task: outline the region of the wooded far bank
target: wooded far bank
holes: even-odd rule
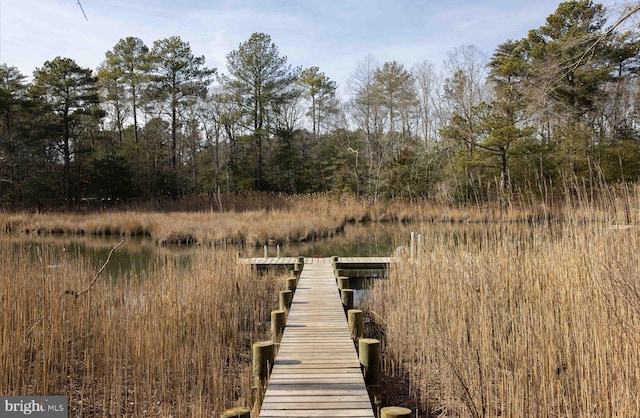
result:
[[[134,36],[119,40],[96,71],[78,66],[72,58],[59,57],[44,63],[28,78],[9,63],[0,64],[0,207],[7,209],[78,207],[89,202],[158,202],[259,191],[292,194],[326,193],[355,196],[373,202],[388,198],[423,199],[443,203],[502,201],[551,202],[555,197],[618,183],[636,182],[640,175],[640,114],[639,109],[640,41],[637,29],[638,2],[622,10],[609,10],[589,0],[562,2],[542,27],[530,29],[526,38],[503,41],[489,57],[471,44],[452,49],[440,69],[426,60],[408,68],[394,60],[380,63],[371,55],[359,60],[346,86],[339,86],[318,67],[300,68],[288,62],[267,33],[255,33],[227,55],[226,69],[207,68],[204,56],[193,56],[189,43],[178,36],[157,40],[150,47]]]

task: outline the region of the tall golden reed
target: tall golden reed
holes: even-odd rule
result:
[[[0,325],[0,393],[7,395],[69,395],[71,416],[212,416],[236,404],[252,406],[250,359],[251,342],[267,337],[270,310],[277,306],[277,276],[256,277],[244,266],[236,265],[233,252],[206,248],[194,249],[189,263],[168,254],[147,277],[124,277],[113,283],[100,281],[86,294],[76,298],[64,291],[84,289],[95,273],[88,268],[86,259],[60,256],[51,245],[0,241]]]
[[[575,417],[636,417],[640,415],[640,286],[640,235],[637,227],[618,227],[602,221],[585,222],[583,215],[579,222],[536,226],[501,224],[458,230],[433,225],[425,227],[424,248],[412,259],[407,256],[393,267],[388,281],[377,281],[368,307],[385,320],[387,374],[402,372],[409,376],[410,392],[420,410],[437,416],[484,417],[570,416]]]

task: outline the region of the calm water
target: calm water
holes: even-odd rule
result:
[[[350,256],[354,257],[358,256],[362,257],[389,256],[394,252],[404,233],[408,233],[407,227],[396,224],[368,223],[364,224],[347,224],[342,234],[329,238],[322,238],[302,243],[286,243],[280,246],[280,256],[330,257],[334,255],[346,257]],[[264,247],[259,248],[244,248],[242,253],[250,257],[264,256]],[[271,246],[267,248],[268,256],[276,256],[278,251],[277,247]]]
[[[267,256],[282,256],[329,257],[333,255],[344,256],[390,256],[401,249],[408,251],[411,231],[415,232],[417,246],[417,235],[421,234],[421,245],[427,250],[432,243],[445,241],[450,246],[463,246],[472,243],[481,245],[488,232],[495,237],[496,228],[504,239],[524,242],[532,238],[533,230],[519,225],[515,228],[500,225],[454,224],[415,224],[403,225],[388,223],[347,224],[343,233],[332,238],[318,239],[303,243],[285,243],[277,249],[274,245],[267,248]],[[187,266],[195,249],[191,246],[175,246],[165,247],[157,246],[149,237],[131,237],[113,253],[110,262],[102,275],[116,280],[120,277],[134,277],[148,271],[154,266],[162,265],[169,258],[178,259]],[[39,253],[49,250],[58,255],[60,262],[82,255],[91,261],[93,269],[97,272],[106,260],[111,249],[120,241],[120,237],[80,237],[58,236],[34,237],[21,236],[7,238],[15,241],[17,245],[26,245],[31,259],[35,262]],[[234,251],[241,253],[243,257],[259,257],[264,255],[264,247],[233,247]]]
[[[370,224],[347,225],[343,234],[331,238],[314,240],[310,242],[280,245],[279,250],[274,246],[267,247],[268,256],[276,256],[278,250],[281,256],[301,256],[309,257],[318,256],[329,257],[333,255],[346,256],[388,256],[393,253],[399,235],[397,225]],[[1,238],[27,249],[29,262],[38,262],[40,254],[53,253],[49,268],[53,268],[77,257],[83,257],[90,261],[92,270],[97,272],[105,262],[111,250],[122,238],[118,237],[74,236],[5,236]],[[155,266],[161,265],[169,258],[178,259],[187,266],[196,247],[190,246],[174,246],[164,247],[156,245],[150,237],[129,237],[113,254],[102,276],[115,280],[121,277],[133,277],[141,275]],[[264,247],[232,247],[234,251],[248,257],[264,256]]]

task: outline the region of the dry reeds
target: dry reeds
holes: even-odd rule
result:
[[[150,235],[156,243],[238,243],[246,245],[302,241],[334,234],[348,221],[423,221],[425,236],[420,254],[395,265],[388,280],[377,282],[368,308],[384,319],[387,372],[397,370],[422,410],[445,416],[633,416],[640,408],[637,394],[640,390],[640,294],[637,280],[640,261],[640,240],[636,226],[640,204],[637,191],[608,189],[599,196],[578,195],[555,207],[525,202],[461,208],[393,203],[371,206],[355,199],[323,196],[279,197],[272,207],[240,212],[111,212],[87,215],[2,214],[0,227],[15,232],[114,235]],[[235,404],[251,405],[249,361],[251,343],[266,336],[270,311],[277,305],[276,278],[268,275],[255,278],[245,267],[236,265],[233,252],[204,246],[194,248],[188,265],[168,252],[150,273],[96,286],[77,299],[64,291],[85,289],[96,273],[85,258],[73,259],[53,250],[55,243],[20,240],[4,241],[0,234],[0,394],[68,394],[73,415],[182,416],[209,416]],[[473,224],[473,230],[457,228]]]
[[[603,187],[601,192],[593,196],[575,186],[565,186],[574,192],[567,191],[568,197],[564,201],[553,204],[517,196],[507,200],[477,204],[449,206],[433,202],[380,201],[375,204],[349,196],[311,195],[293,196],[256,194],[229,200],[231,208],[242,207],[243,211],[201,211],[185,212],[113,211],[82,213],[50,213],[40,214],[26,213],[0,213],[0,231],[27,234],[48,235],[151,236],[159,245],[192,244],[239,244],[251,247],[280,243],[303,242],[332,236],[340,232],[347,222],[375,222],[414,223],[418,222],[471,224],[504,223],[586,222],[599,221],[626,224],[635,216],[631,207],[637,207],[640,194],[634,186]]]
[[[640,240],[637,228],[615,229],[601,222],[584,222],[585,208],[579,222],[568,222],[562,225],[489,225],[466,235],[444,227],[425,234],[424,251],[411,260],[407,257],[394,267],[387,281],[377,282],[368,307],[383,318],[386,333],[387,373],[409,373],[409,391],[420,409],[438,416],[484,417],[493,416],[517,417],[530,416],[608,416],[635,417],[640,409],[640,355],[640,297],[638,281],[640,265]]]
[[[311,239],[331,236],[343,229],[348,211],[346,207],[326,197],[308,196],[290,199],[289,206],[294,208],[268,210],[264,209],[241,212],[121,212],[42,214],[21,213],[15,214],[4,214],[0,220],[2,229],[13,233],[47,235],[57,234],[72,235],[82,235],[151,236],[159,245],[186,244],[241,244],[249,246],[259,246],[270,243],[303,242]]]
[[[69,395],[71,416],[212,416],[236,404],[252,405],[250,358],[251,343],[268,335],[269,311],[277,305],[276,276],[253,277],[247,266],[236,265],[231,251],[194,248],[189,261],[168,255],[145,277],[123,277],[112,283],[101,282],[77,298],[64,292],[70,289],[84,289],[94,276],[83,258],[61,260],[51,245],[1,241],[0,246],[0,320],[2,332],[0,336],[0,393],[7,395]]]

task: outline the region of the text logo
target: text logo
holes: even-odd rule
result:
[[[0,396],[0,418],[30,417],[47,418],[68,418],[68,398],[64,396]]]

